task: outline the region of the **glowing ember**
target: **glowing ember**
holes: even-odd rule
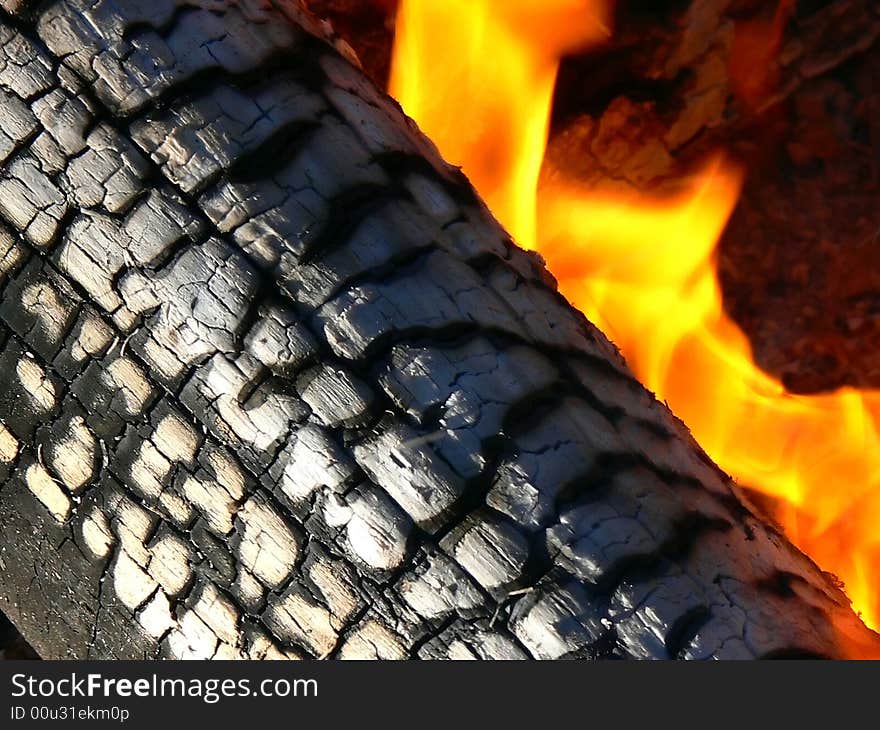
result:
[[[847,389],[821,396],[795,396],[754,365],[747,338],[724,313],[712,254],[740,193],[741,173],[720,157],[707,163],[701,173],[681,182],[683,193],[664,199],[637,194],[599,195],[579,189],[576,181],[557,178],[537,188],[546,145],[554,82],[561,54],[607,36],[608,5],[602,0],[403,0],[399,13],[391,90],[451,162],[461,165],[497,215],[522,246],[537,248],[546,258],[564,294],[617,343],[640,379],[684,419],[708,453],[741,483],[781,500],[778,517],[790,538],[822,567],[843,579],[855,607],[870,626],[880,626],[880,534],[880,395]],[[761,42],[774,46],[780,16],[791,4],[784,1]]]

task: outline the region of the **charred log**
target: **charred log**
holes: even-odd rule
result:
[[[737,486],[711,463],[678,420],[637,383],[613,346],[559,296],[541,261],[512,244],[464,180],[364,76],[312,33],[322,31],[292,3],[232,2],[209,11],[183,2],[3,2],[0,23],[0,218],[0,559],[0,605],[43,657],[241,657],[724,658],[876,652],[878,638],[860,623],[836,582],[747,509]],[[285,159],[268,159],[282,138]]]

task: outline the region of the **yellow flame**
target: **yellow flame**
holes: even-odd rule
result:
[[[391,91],[450,161],[461,165],[496,215],[522,245],[541,251],[565,295],[616,342],[639,378],[686,422],[709,454],[741,483],[779,499],[783,507],[777,516],[791,539],[824,569],[842,578],[853,604],[870,626],[880,626],[880,522],[880,395],[848,389],[820,396],[796,396],[755,366],[747,338],[724,313],[714,262],[715,247],[737,201],[741,186],[741,171],[721,157],[707,162],[700,173],[680,182],[682,193],[664,198],[636,193],[600,194],[583,190],[575,181],[557,178],[538,187],[546,146],[553,90],[561,54],[608,36],[609,3],[598,0],[403,0],[399,11]]]
[[[438,145],[448,161],[464,166],[469,177],[499,219],[522,247],[536,247],[536,192],[549,125],[552,96],[560,55],[596,38],[607,36],[603,18],[581,0],[517,0],[511,3],[494,0],[406,0],[398,12],[390,92]]]

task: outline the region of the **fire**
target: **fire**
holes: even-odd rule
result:
[[[446,159],[463,165],[472,182],[521,246],[536,247],[536,192],[549,127],[551,106],[559,56],[586,42],[608,36],[602,12],[598,13],[582,0],[517,0],[513,2],[493,0],[406,0],[399,8],[390,91],[442,150]]]
[[[390,90],[451,162],[461,165],[501,221],[521,245],[541,251],[565,295],[615,341],[640,379],[685,420],[708,453],[741,483],[779,500],[777,517],[791,539],[824,569],[840,577],[856,609],[870,626],[880,628],[880,534],[880,395],[848,389],[820,396],[796,396],[755,366],[747,338],[724,313],[714,262],[715,247],[739,196],[742,172],[722,157],[707,162],[699,173],[682,181],[679,194],[664,198],[637,193],[598,194],[558,175],[541,177],[549,127],[553,89],[561,55],[608,36],[610,0],[402,0],[399,11]]]
[[[747,337],[723,312],[721,293],[714,270],[713,251],[738,195],[738,171],[716,160],[689,184],[688,193],[667,201],[592,197],[568,187],[540,190],[539,225],[541,248],[567,297],[616,342],[643,383],[658,394],[686,422],[707,452],[740,482],[782,501],[778,519],[791,539],[825,569],[840,576],[855,607],[869,625],[876,627],[880,615],[876,583],[880,569],[880,539],[876,528],[880,512],[880,397],[846,388],[827,395],[801,396],[788,393],[779,381],[755,367]]]

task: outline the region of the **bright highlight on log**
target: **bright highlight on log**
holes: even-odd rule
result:
[[[561,55],[608,36],[609,5],[602,0],[403,0],[399,11],[391,92],[452,163],[461,165],[501,221],[521,245],[539,250],[560,282],[561,291],[620,347],[638,377],[683,419],[712,458],[742,484],[779,500],[778,518],[792,542],[843,581],[856,609],[870,626],[880,628],[880,478],[880,394],[846,389],[820,396],[795,396],[755,365],[747,338],[724,312],[714,264],[714,250],[738,198],[743,173],[720,156],[680,183],[682,192],[669,198],[634,192],[598,195],[554,174],[539,186],[549,127],[553,88]]]

